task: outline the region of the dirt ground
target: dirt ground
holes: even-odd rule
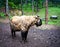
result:
[[[58,27],[51,25],[43,25],[40,27],[38,27],[34,26],[29,29],[27,40],[28,42],[24,44],[24,43],[21,42],[21,32],[16,32],[16,37],[13,39],[12,40],[10,27],[8,21],[3,21],[1,22],[0,23],[0,47],[60,47],[60,27]]]

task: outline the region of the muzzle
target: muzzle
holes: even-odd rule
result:
[[[42,24],[42,20],[41,19],[37,21],[36,26],[41,26]]]

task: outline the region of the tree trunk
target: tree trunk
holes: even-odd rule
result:
[[[45,9],[46,7],[45,12],[45,24],[48,24],[48,0],[46,0]]]
[[[38,0],[36,3],[36,15],[38,12]]]
[[[34,13],[34,0],[32,0],[32,16]]]
[[[22,16],[23,14],[23,6],[22,8],[23,5],[22,0],[21,1],[21,6]]]
[[[25,4],[27,5],[27,0],[25,0]]]
[[[6,15],[8,15],[8,0],[6,0]]]

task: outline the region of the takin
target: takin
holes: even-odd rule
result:
[[[13,39],[16,35],[15,32],[17,31],[21,31],[22,42],[23,40],[25,42],[27,39],[27,35],[30,27],[34,25],[38,26],[37,27],[42,25],[42,21],[39,16],[13,16],[10,21],[11,32]]]

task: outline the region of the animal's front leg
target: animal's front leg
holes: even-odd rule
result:
[[[14,33],[12,29],[11,32],[12,37],[14,37]]]
[[[24,41],[24,35],[25,37],[24,33],[25,32],[21,32],[22,41]]]
[[[22,41],[26,42],[27,38],[28,31],[24,32],[21,32],[22,40]]]
[[[13,29],[11,30],[12,38],[16,37],[15,31]]]

